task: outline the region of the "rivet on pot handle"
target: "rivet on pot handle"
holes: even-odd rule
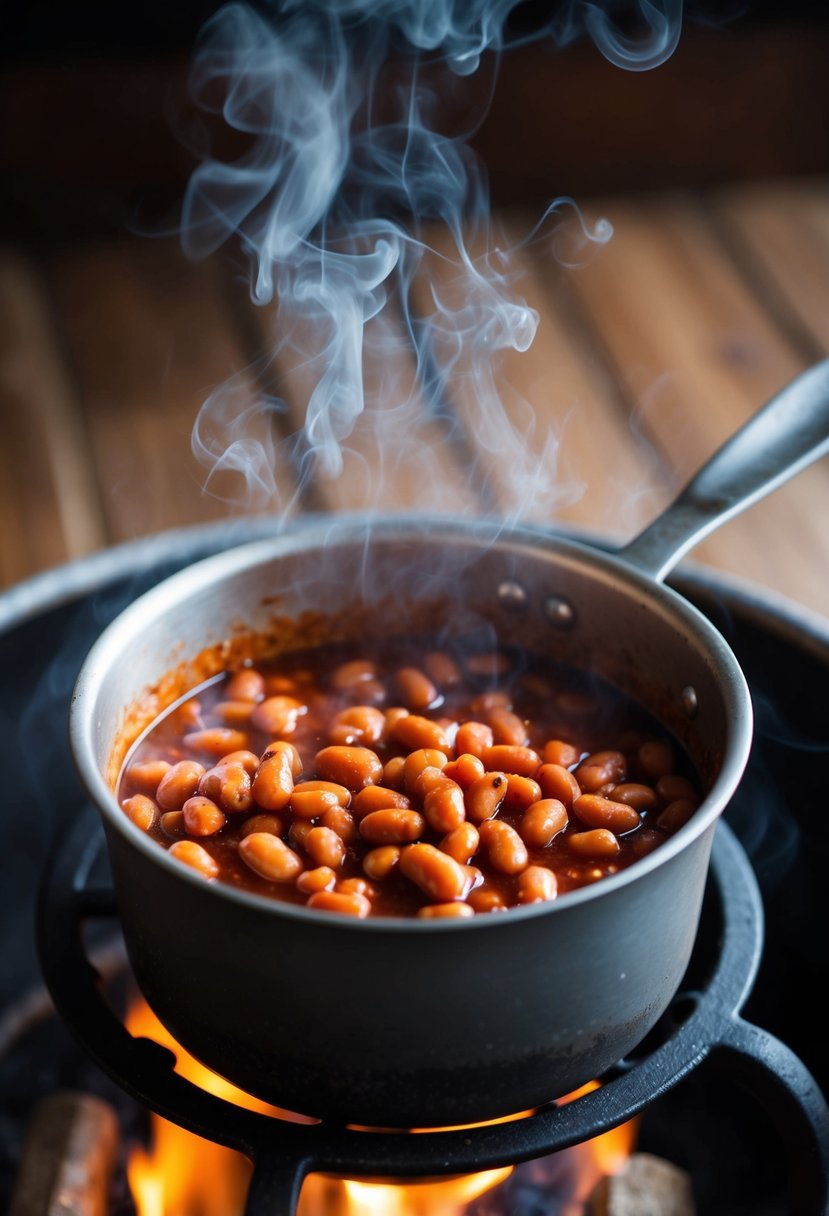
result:
[[[716,528],[786,482],[814,461],[829,452],[829,359],[825,359],[795,378],[765,405],[712,456],[662,514],[616,554],[629,564],[660,582],[690,549]]]

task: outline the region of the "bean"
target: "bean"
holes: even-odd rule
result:
[[[625,803],[640,812],[646,812],[654,809],[658,802],[655,791],[647,785],[636,783],[624,783],[613,786],[612,795],[614,801]]]
[[[556,876],[548,867],[534,865],[528,867],[518,877],[518,903],[525,904],[550,901],[556,898],[558,887]]]
[[[469,753],[458,754],[457,760],[448,762],[444,770],[444,775],[458,784],[465,790],[476,780],[484,775],[485,771],[484,763],[479,758]]]
[[[487,768],[529,777],[534,777],[541,763],[541,758],[535,750],[528,747],[505,744],[495,744],[487,750],[482,758]]]
[[[240,764],[252,778],[255,774],[260,762],[260,758],[250,750],[246,749],[225,754],[219,761],[220,764]],[[281,745],[289,747],[292,745]]]
[[[297,691],[297,685],[301,682],[299,672],[295,678],[280,674],[272,674],[265,677],[265,684],[264,693],[266,697],[281,695],[293,696]]]
[[[168,853],[177,860],[207,879],[215,879],[219,873],[219,867],[217,863],[203,847],[192,841],[178,841],[169,847]]]
[[[675,760],[673,748],[667,741],[657,740],[649,740],[640,746],[637,753],[637,759],[639,767],[644,775],[653,780],[673,773],[675,765]]]
[[[601,786],[609,782],[624,782],[626,775],[626,760],[624,754],[618,751],[607,750],[593,753],[583,760],[574,771],[574,775],[583,792],[594,793]]]
[[[430,791],[438,787],[446,780],[443,775],[443,771],[438,766],[427,766],[418,774],[413,783],[412,792],[414,797],[423,800]]]
[[[290,825],[288,833],[289,839],[295,846],[304,848],[305,842],[309,833],[313,830],[313,825],[312,821],[295,819]]]
[[[360,877],[350,877],[352,878],[339,879],[336,884],[336,892],[348,894],[354,893],[362,895],[371,901],[372,899],[376,898],[376,889],[367,881]]]
[[[195,761],[183,760],[172,766],[160,781],[156,795],[157,804],[164,810],[181,810],[186,800],[197,793],[199,782],[205,771],[205,767]]]
[[[298,790],[295,786],[290,798],[290,808],[293,814],[302,819],[312,820],[320,817],[330,810],[341,807],[337,795],[329,791],[321,790]]]
[[[490,864],[501,873],[517,874],[527,866],[529,858],[526,847],[518,832],[503,820],[489,819],[482,823],[479,830],[482,845],[488,850]]]
[[[365,786],[379,783],[383,775],[383,765],[376,753],[370,749],[361,747],[329,746],[316,753],[314,767],[320,778],[342,785],[353,791],[359,790]]]
[[[247,736],[245,732],[227,727],[214,727],[185,734],[183,738],[183,743],[189,750],[203,753],[218,758],[230,751],[243,749],[247,747]]]
[[[310,895],[323,890],[332,890],[336,882],[336,875],[333,869],[325,865],[313,869],[304,871],[296,878],[296,886],[302,893]]]
[[[144,832],[149,831],[155,821],[158,811],[156,803],[146,795],[136,794],[124,800],[121,804],[122,808],[133,823]]]
[[[505,674],[511,668],[511,663],[507,655],[498,651],[487,651],[466,656],[464,661],[466,669],[471,675],[482,678],[493,678]]]
[[[284,808],[289,802],[294,789],[294,780],[292,772],[290,753],[282,750],[272,752],[260,765],[252,784],[253,799],[263,810],[278,811]]]
[[[357,818],[361,818],[373,811],[394,808],[406,809],[410,807],[411,803],[408,796],[397,790],[381,785],[365,786],[354,796],[351,808]]]
[[[479,714],[485,717],[493,710],[512,710],[512,701],[510,696],[506,691],[491,690],[481,694],[471,702],[470,707],[476,715]]]
[[[502,895],[495,889],[485,885],[475,890],[471,891],[467,898],[467,902],[476,913],[494,912],[506,910],[507,905]]]
[[[256,765],[264,764],[266,760],[271,760],[280,755],[288,756],[288,764],[294,781],[302,775],[302,758],[292,743],[286,743],[284,739],[276,739],[264,749]]]
[[[525,811],[518,828],[519,833],[525,844],[531,848],[546,848],[558,834],[566,828],[568,821],[568,815],[563,803],[557,799],[542,799],[534,803]]]
[[[474,909],[467,903],[458,901],[454,902],[426,905],[417,910],[416,917],[422,919],[453,919],[470,918],[475,915]]]
[[[169,811],[161,815],[159,822],[162,830],[165,835],[174,838],[180,838],[186,834],[186,830],[183,813],[180,809],[176,811]]]
[[[265,692],[265,681],[262,675],[251,668],[243,668],[234,673],[228,683],[225,691],[228,699],[241,701],[256,702],[263,699]]]
[[[536,777],[545,798],[555,798],[562,802],[568,812],[572,810],[573,802],[582,792],[575,776],[562,766],[555,764],[543,764],[537,772]]]
[[[416,885],[431,900],[441,903],[464,898],[472,887],[472,879],[466,868],[431,844],[415,843],[402,850],[398,865],[402,874]]]
[[[172,767],[169,762],[161,760],[151,760],[131,765],[125,775],[126,783],[147,795],[154,796],[162,779]]]
[[[338,869],[343,863],[346,853],[345,845],[340,837],[330,829],[322,826],[312,828],[305,840],[305,848],[312,860],[319,866],[326,866],[334,870]]]
[[[672,802],[662,811],[657,820],[657,826],[662,830],[672,834],[690,820],[696,809],[696,801],[689,799],[677,799]]]
[[[251,716],[251,723],[254,728],[269,736],[281,737],[293,734],[296,729],[298,718],[307,713],[307,706],[292,697],[280,695],[267,698],[256,705]]]
[[[253,797],[251,776],[240,762],[231,762],[226,759],[204,773],[199,782],[198,794],[211,800],[230,813],[243,813],[249,810],[253,803]]]
[[[400,848],[394,845],[385,845],[373,849],[366,853],[362,862],[364,871],[369,878],[376,881],[380,881],[386,878],[399,862],[400,854]]]
[[[455,741],[456,750],[458,754],[467,753],[481,759],[485,753],[494,743],[493,731],[488,725],[475,721],[462,722],[458,729]]]
[[[371,913],[371,903],[365,896],[358,893],[348,893],[324,890],[311,895],[307,902],[308,907],[358,918],[365,918]]]
[[[448,688],[456,686],[461,682],[462,676],[460,669],[452,657],[445,652],[436,652],[425,655],[424,666],[428,675],[439,688]]]
[[[580,820],[592,828],[605,828],[618,835],[634,830],[640,826],[640,817],[638,812],[631,806],[603,798],[595,794],[583,794],[573,803],[573,810]]]
[[[372,680],[376,677],[376,667],[371,661],[356,659],[342,664],[333,671],[331,678],[331,684],[334,689],[341,690],[347,690],[362,682]]]
[[[223,722],[227,727],[244,728],[249,724],[254,706],[250,701],[233,701],[229,700],[215,704],[214,712]]]
[[[369,704],[380,707],[387,698],[386,689],[379,680],[367,680],[356,685],[351,689],[346,691],[345,695],[359,701],[364,704]]]
[[[398,722],[409,715],[410,711],[406,708],[398,706],[386,708],[384,715],[385,719],[386,733],[390,735]]]
[[[384,766],[382,780],[383,785],[390,788],[398,789],[403,786],[406,758],[402,756],[398,756],[390,759]]]
[[[226,824],[226,816],[217,804],[207,797],[196,795],[186,801],[182,809],[186,829],[189,835],[206,836],[215,835]]]
[[[349,789],[339,783],[315,779],[311,779],[294,784],[294,794],[317,793],[322,793],[331,795],[339,806],[347,807],[351,800],[351,794]]]
[[[665,805],[677,800],[690,800],[696,804],[698,800],[697,792],[692,783],[682,776],[671,774],[659,778],[655,787],[655,791],[661,802]]]
[[[487,714],[487,721],[493,731],[494,743],[498,745],[509,745],[523,747],[528,744],[528,736],[525,722],[516,714],[507,708],[498,706],[492,709]]]
[[[198,728],[202,725],[201,714],[201,707],[198,698],[193,697],[178,707],[170,718],[175,721],[177,728],[183,731],[188,728],[193,729]]]
[[[403,773],[403,787],[408,794],[413,794],[415,789],[417,780],[424,769],[428,767],[434,767],[442,770],[447,762],[446,754],[439,750],[428,748],[420,748],[409,753],[404,762]]]
[[[346,845],[354,843],[359,837],[357,825],[353,815],[347,810],[338,806],[325,812],[321,818],[321,824],[337,834]]]
[[[349,745],[358,744],[372,745],[382,741],[386,730],[386,716],[379,710],[369,705],[356,705],[343,710],[334,718],[331,733],[333,743]],[[333,737],[339,728],[338,738]]]
[[[598,857],[607,857],[617,855],[621,849],[618,841],[611,831],[601,828],[580,833],[576,833],[569,836],[568,841],[570,847],[573,852],[581,856]]]
[[[426,793],[423,804],[423,814],[430,827],[437,832],[446,833],[458,827],[465,821],[466,811],[463,791],[460,786],[441,775],[440,782]]]
[[[439,848],[460,864],[467,864],[478,850],[480,843],[479,832],[472,823],[464,822],[445,836],[440,843]]]
[[[489,819],[497,813],[505,797],[508,786],[506,773],[501,772],[488,772],[476,781],[465,791],[465,804],[468,817],[475,822],[479,823]]]
[[[425,749],[441,751],[448,757],[453,750],[449,742],[445,731],[439,724],[427,718],[412,713],[403,718],[399,719],[391,729],[391,736],[395,742],[405,747],[411,751]]]
[[[632,839],[632,849],[636,856],[641,857],[646,855],[651,852],[664,841],[664,837],[660,832],[645,828],[641,828]]]
[[[279,838],[269,833],[251,833],[240,841],[238,851],[241,858],[253,871],[268,881],[279,883],[293,882],[303,869],[303,864],[299,856]]]
[[[440,699],[440,695],[436,687],[425,673],[416,667],[405,667],[398,670],[395,674],[395,683],[404,703],[410,710],[421,711],[427,709],[437,703]]]
[[[542,761],[546,764],[555,764],[569,769],[578,763],[581,757],[581,752],[575,745],[559,739],[548,740],[542,750]]]
[[[510,772],[507,776],[507,791],[503,806],[507,809],[525,811],[542,797],[541,788],[536,780]]]
[[[281,837],[284,831],[284,824],[278,816],[268,813],[263,813],[250,816],[243,822],[239,830],[241,839],[254,832],[265,832]]]
[[[371,845],[402,844],[419,839],[425,829],[424,818],[417,812],[412,810],[397,808],[373,811],[362,819],[359,826],[361,836]]]

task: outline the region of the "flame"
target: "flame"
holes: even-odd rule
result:
[[[251,1163],[238,1152],[205,1140],[154,1114],[150,1149],[135,1147],[128,1161],[128,1179],[138,1216],[242,1216],[252,1171]],[[342,1180],[316,1175],[309,1176],[303,1185],[296,1216],[463,1216],[467,1205],[479,1196],[508,1180],[514,1169],[526,1168],[509,1166],[469,1175],[398,1185],[368,1181]],[[132,1035],[149,1038],[174,1051],[177,1071],[202,1089],[237,1105],[281,1119],[308,1123],[314,1121],[262,1102],[215,1074],[183,1050],[142,999],[134,1002],[125,1021]],[[603,1175],[618,1172],[635,1147],[637,1120],[633,1120],[568,1151],[568,1162],[579,1192],[569,1198],[585,1201]],[[560,1101],[569,1102],[599,1087],[593,1081]],[[492,1123],[516,1120],[531,1112],[520,1112]]]

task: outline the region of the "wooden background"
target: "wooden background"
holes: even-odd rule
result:
[[[771,24],[745,30],[689,33],[668,65],[650,74],[620,73],[585,46],[557,56],[535,49],[504,64],[495,105],[476,141],[491,171],[497,222],[509,238],[524,235],[551,196],[573,194],[589,218],[608,217],[613,239],[576,270],[562,267],[550,242],[525,249],[516,262],[523,293],[541,317],[531,350],[506,362],[504,376],[532,404],[536,429],[554,434],[563,498],[532,517],[625,540],[650,520],[721,441],[800,370],[829,354],[829,85],[825,68],[829,36],[825,24]],[[0,261],[0,587],[132,537],[251,511],[249,503],[230,505],[204,490],[204,473],[189,450],[193,423],[206,397],[230,375],[238,375],[240,401],[252,403],[277,380],[287,391],[287,411],[259,420],[275,442],[284,503],[297,486],[286,440],[302,420],[308,387],[294,368],[256,366],[273,342],[273,315],[252,304],[237,250],[226,248],[203,263],[186,261],[175,239],[133,233],[136,199],[157,218],[173,205],[192,166],[175,137],[186,62],[146,56],[7,64],[0,77],[0,104],[21,116],[3,134]],[[358,426],[342,478],[314,477],[291,510],[379,507],[385,510],[511,511],[503,461],[482,445],[475,400],[459,388],[439,418],[409,405],[404,426],[421,440],[377,494],[375,434]],[[829,615],[829,462],[824,460],[698,547],[694,558]],[[399,376],[410,386],[412,354],[402,349]],[[227,477],[215,483],[222,492],[238,489]]]

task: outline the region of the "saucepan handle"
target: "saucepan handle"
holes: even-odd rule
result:
[[[703,466],[665,511],[631,542],[616,552],[618,557],[660,582],[689,550],[716,528],[792,478],[808,465],[829,452],[829,359],[825,359],[796,377],[743,425]]]

